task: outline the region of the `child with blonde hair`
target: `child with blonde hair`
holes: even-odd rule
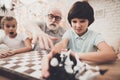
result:
[[[3,31],[0,32],[2,32],[4,36],[0,39],[0,44],[4,44],[8,46],[9,47],[9,51],[5,52],[6,53],[2,52],[0,54],[0,58],[10,56],[15,54],[20,53],[26,52],[32,50],[31,42],[28,35],[24,33],[17,33],[16,29],[17,31],[17,22],[15,18],[14,17],[6,16],[7,17],[3,17],[1,21],[1,27]]]

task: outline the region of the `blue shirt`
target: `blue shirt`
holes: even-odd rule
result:
[[[62,38],[64,39],[65,38],[69,39],[68,45],[67,48],[68,48],[75,52],[90,52],[97,51],[97,47],[96,46],[101,42],[105,40],[101,37],[101,34],[88,29],[88,30],[85,34],[81,36],[77,35],[73,29],[71,27],[70,29],[66,31]]]

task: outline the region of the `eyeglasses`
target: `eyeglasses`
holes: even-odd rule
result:
[[[52,14],[48,14],[48,18],[51,19],[55,18],[55,21],[60,21],[62,18],[59,16],[55,16]]]

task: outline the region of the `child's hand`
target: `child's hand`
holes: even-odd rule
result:
[[[13,51],[8,51],[6,54],[9,56],[14,55],[16,53]]]
[[[50,75],[49,71],[47,70],[43,71],[42,72],[42,78],[46,78],[45,79],[49,77]]]
[[[42,61],[41,65],[42,71],[41,69],[42,73],[41,77],[44,78],[48,78],[50,75],[49,68],[49,64],[50,58],[48,56],[44,56],[42,59]]]
[[[6,53],[0,53],[0,58],[4,58],[8,56],[7,55]]]
[[[70,52],[73,57],[75,57],[75,54],[77,54],[73,51]]]

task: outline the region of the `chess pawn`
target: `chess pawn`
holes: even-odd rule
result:
[[[70,54],[71,50],[69,50],[66,54],[67,57],[65,61],[65,68],[66,72],[72,74],[73,73],[72,64],[73,66],[73,61],[70,60]]]
[[[56,67],[58,65],[58,61],[57,58],[52,58],[51,62],[50,60],[50,64],[52,67]]]
[[[59,64],[60,67],[62,67],[64,63],[63,63],[65,60],[65,56],[66,58],[65,54],[67,53],[62,51],[60,55],[61,60]]]

